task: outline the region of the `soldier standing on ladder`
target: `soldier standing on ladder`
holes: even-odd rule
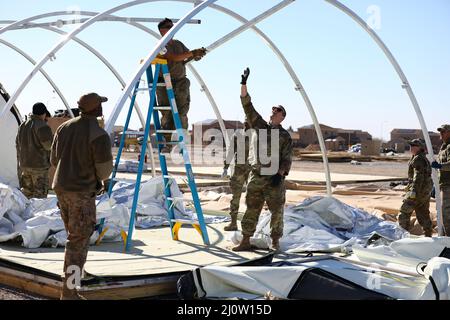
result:
[[[193,59],[197,62],[206,55],[206,48],[195,49],[191,51],[179,40],[171,39],[166,46],[167,52],[161,57],[167,60],[177,106],[183,129],[188,130],[188,119],[187,115],[190,105],[190,82],[186,75],[186,64]],[[163,130],[174,130],[175,128],[171,111],[161,111],[162,116],[161,121],[161,126]],[[157,88],[157,92],[158,106],[170,106],[169,101],[167,96],[166,87],[162,86]],[[166,18],[157,25],[162,37],[174,26],[172,20]],[[171,134],[164,134],[166,143],[171,141]],[[162,151],[165,152],[170,152],[172,146],[166,145]],[[164,82],[163,78],[158,80],[160,83]]]

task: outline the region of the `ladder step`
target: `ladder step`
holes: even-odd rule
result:
[[[160,87],[165,87],[166,86],[165,83],[157,83],[157,86]]]
[[[173,109],[169,106],[156,106],[155,105],[154,110],[165,111],[170,111]]]
[[[180,143],[178,142],[175,141],[171,142],[158,142],[158,145],[177,145]]]
[[[163,178],[170,179],[174,179],[172,180],[176,179],[171,176],[167,175],[163,175]]]
[[[182,197],[168,197],[167,199],[173,202],[195,202],[191,199],[186,199]]]
[[[178,219],[171,219],[172,224],[173,223],[177,223],[178,222],[184,224],[194,224],[199,225],[199,221],[197,220]]]
[[[144,88],[137,88],[136,90],[137,92],[142,91],[148,91],[152,89],[152,87],[148,87]]]
[[[175,130],[156,130],[156,133],[166,134],[167,133],[177,133],[177,131]]]

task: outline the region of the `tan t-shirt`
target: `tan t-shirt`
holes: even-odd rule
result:
[[[177,62],[169,61],[168,64],[169,70],[171,77],[172,80],[178,80],[186,77],[186,70],[185,63],[181,61],[182,62]],[[166,46],[166,48],[168,53],[177,54],[181,54],[190,51],[181,41],[177,40],[171,40]]]

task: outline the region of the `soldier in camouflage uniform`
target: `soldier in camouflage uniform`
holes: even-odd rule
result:
[[[203,48],[190,51],[180,40],[171,39],[166,46],[167,52],[161,57],[168,61],[168,66],[171,77],[172,85],[178,111],[183,129],[188,130],[188,119],[187,115],[190,107],[190,81],[186,76],[186,64],[193,59],[199,61],[206,53],[206,49]],[[173,115],[171,111],[161,111],[161,127],[165,130],[174,130],[175,127],[173,119]],[[166,86],[158,86],[157,91],[158,106],[170,106]],[[158,24],[158,28],[162,37],[173,27],[173,22],[167,18]],[[171,134],[164,134],[166,141],[171,141]],[[169,144],[164,149],[168,151],[171,149]],[[158,82],[163,83],[162,74]]]
[[[445,231],[445,236],[450,236],[450,124],[445,124],[437,129],[440,133],[442,144],[437,159],[439,160],[431,163],[432,168],[439,170],[439,183],[441,191],[442,206],[441,209],[443,222],[443,226]]]
[[[28,120],[20,125],[16,139],[16,145],[18,165],[18,174],[21,190],[24,195],[29,198],[46,198],[48,194],[48,186],[49,182],[48,173],[50,167],[49,154],[53,138],[52,131],[45,121],[48,111],[46,107],[43,103],[36,103],[33,107],[33,113],[29,116]]]
[[[248,95],[246,83],[251,70],[247,68],[242,76],[241,87],[241,102],[251,129],[253,129],[252,137],[249,154],[249,162],[251,166],[251,172],[247,189],[246,201],[247,209],[245,213],[241,224],[242,228],[243,238],[240,244],[232,249],[234,251],[244,251],[251,250],[250,237],[254,234],[259,217],[264,204],[266,202],[271,213],[271,237],[272,241],[270,249],[275,251],[279,250],[279,240],[283,234],[283,218],[285,199],[285,187],[284,180],[290,170],[292,158],[292,140],[290,134],[281,126],[281,122],[285,119],[286,112],[283,106],[279,105],[272,108],[272,113],[268,124],[255,109],[251,102],[251,97]],[[263,149],[266,148],[267,154],[270,158],[270,163],[263,163],[261,158],[263,154],[257,151],[258,147]],[[273,151],[271,141],[273,133],[277,136],[278,148]],[[273,173],[273,163],[277,164]],[[265,143],[263,138],[267,138],[267,146]]]
[[[224,227],[224,231],[234,231],[238,230],[237,223],[237,218],[239,210],[240,200],[244,184],[247,182],[251,168],[248,162],[249,146],[249,141],[248,137],[245,133],[249,128],[248,122],[244,121],[244,131],[238,132],[240,131],[235,132],[232,138],[233,142],[233,146],[229,150],[224,165],[224,170],[222,177],[227,176],[228,169],[233,158],[234,158],[234,170],[230,180],[230,186],[232,194],[232,199],[230,203],[230,214],[231,220],[230,224]],[[244,154],[241,155],[242,152],[239,147],[242,142],[244,145]]]
[[[103,187],[103,183],[109,176],[112,171],[112,154],[110,137],[99,125],[97,118],[103,115],[101,103],[107,101],[106,97],[101,97],[94,92],[81,97],[78,103],[81,115],[62,124],[56,131],[51,152],[51,162],[56,168],[53,184],[53,188],[57,195],[62,218],[68,235],[65,252],[63,287],[60,299],[80,299],[76,290],[75,283],[76,278],[81,279],[87,256],[90,239],[96,225],[96,208],[95,203],[96,195]]]
[[[431,177],[431,167],[425,152],[425,142],[420,139],[415,139],[408,142],[411,146],[411,150],[412,156],[408,164],[408,184],[406,190],[407,192],[403,201],[398,218],[399,225],[403,228],[408,231],[410,230],[410,220],[411,214],[415,211],[418,222],[422,227],[426,237],[432,237],[432,221],[431,221],[429,208],[430,204],[430,196],[433,185]]]

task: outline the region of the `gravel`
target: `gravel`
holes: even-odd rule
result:
[[[28,293],[24,291],[5,286],[0,284],[0,300],[46,300],[46,298],[36,295]]]

